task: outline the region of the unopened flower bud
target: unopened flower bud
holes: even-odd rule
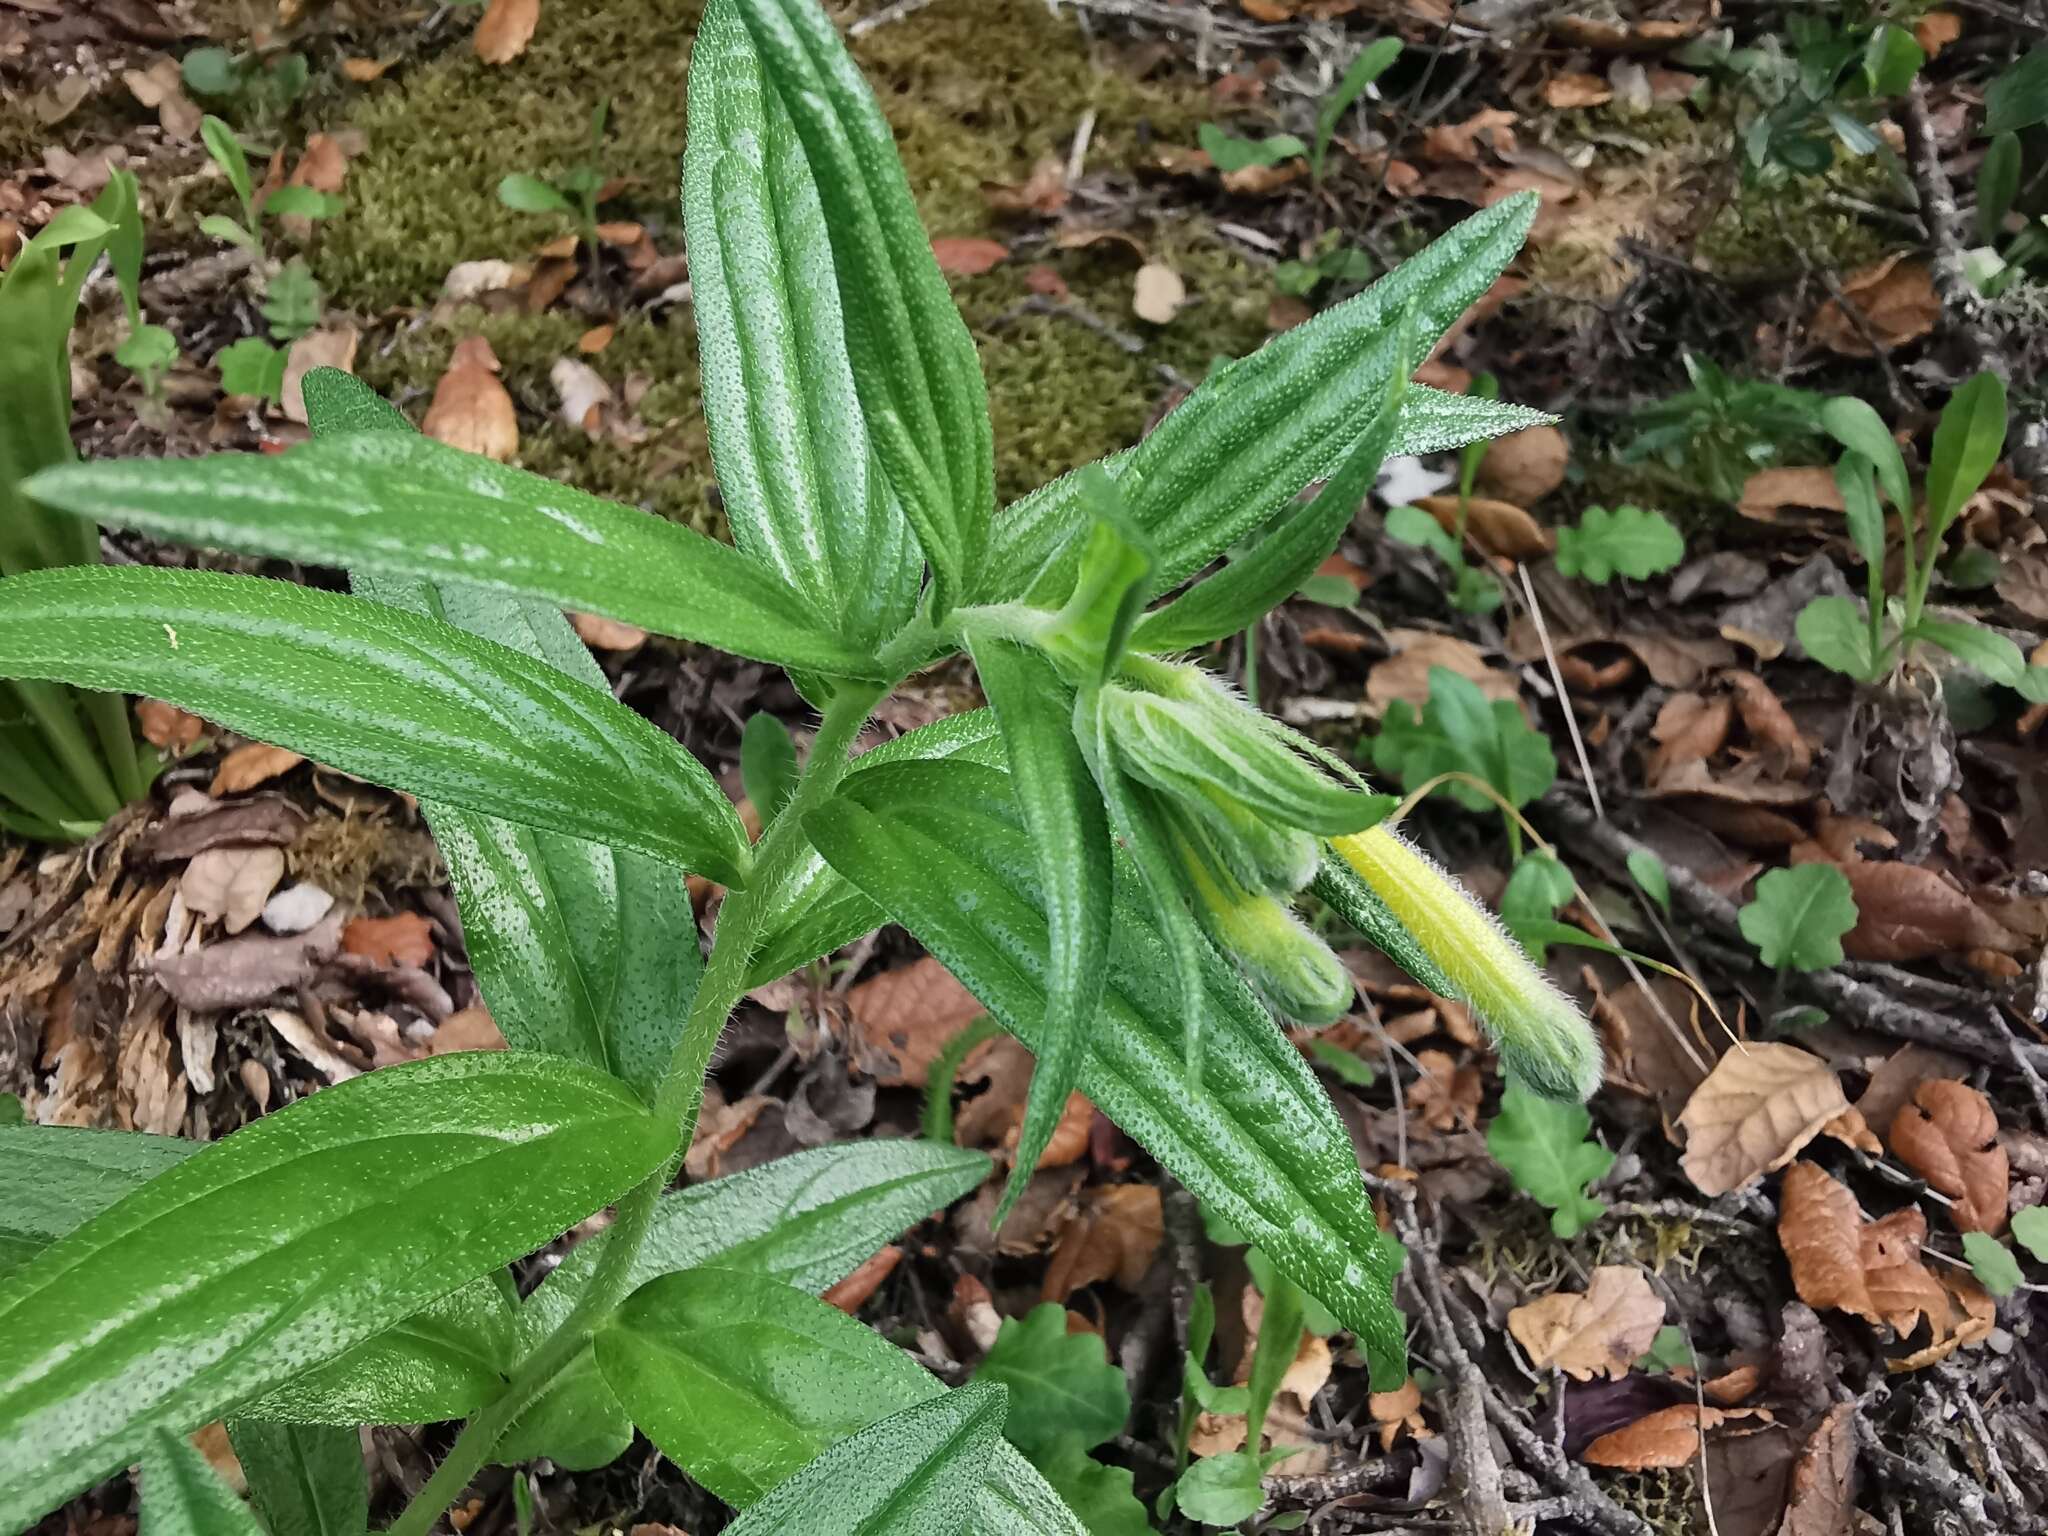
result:
[[[1472,1006],[1490,1032],[1505,1069],[1535,1090],[1555,1099],[1579,1101],[1591,1096],[1602,1079],[1600,1045],[1580,1010],[1550,983],[1483,907],[1437,865],[1388,828],[1378,826],[1361,834],[1334,838],[1331,845],[1363,882],[1372,889],[1449,981],[1456,997]]]

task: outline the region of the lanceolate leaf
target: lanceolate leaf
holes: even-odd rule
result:
[[[42,678],[162,698],[229,727],[390,787],[508,819],[637,849],[730,883],[743,884],[750,855],[734,809],[704,768],[665,735],[615,700],[543,663],[439,623],[375,604],[262,578],[146,567],[94,568],[34,572],[0,583],[0,675]],[[345,442],[382,440],[366,433]]]
[[[142,1459],[141,1502],[141,1529],[149,1536],[265,1536],[262,1529],[244,1501],[233,1492],[194,1446],[180,1436],[160,1429],[149,1436]]]
[[[745,1270],[815,1294],[847,1275],[885,1242],[977,1187],[991,1170],[985,1155],[925,1141],[851,1142],[805,1152],[663,1197],[630,1275],[636,1286],[665,1274],[708,1265]],[[542,1454],[572,1467],[603,1464],[621,1452],[632,1426],[585,1352],[501,1443],[497,1458],[508,1463]],[[575,1249],[521,1308],[518,1322],[524,1350],[534,1348],[566,1318],[590,1280],[607,1238],[601,1233]]]
[[[704,1268],[668,1276],[638,1290],[596,1339],[599,1366],[651,1441],[702,1485],[735,1507],[748,1508],[834,1443],[892,1414],[945,1396],[944,1384],[872,1330],[823,1302],[756,1275]],[[993,1447],[983,1483],[975,1495],[971,1529],[979,1536],[1077,1536],[1082,1528],[1018,1451],[1005,1443]]]
[[[702,969],[698,947],[675,939],[693,922],[686,885],[673,866],[641,854],[428,801],[421,807],[446,863],[462,919],[469,960],[496,1023],[513,1047],[549,1051],[600,1066],[649,1094],[664,1069]],[[558,609],[477,587],[351,573],[358,594],[457,626],[550,665],[592,688],[608,691],[608,682]],[[411,432],[404,417],[353,377],[332,368],[310,371],[303,387],[315,437],[363,431]]]
[[[1376,1380],[1397,1386],[1404,1366],[1403,1327],[1389,1292],[1401,1250],[1379,1231],[1359,1178],[1352,1144],[1305,1063],[1220,957],[1207,956],[1209,1028],[1198,1081],[1189,1082],[1173,969],[1127,871],[1120,870],[1110,974],[1079,1080],[1083,1092],[1288,1274],[1331,1307],[1368,1347]],[[1005,774],[961,763],[897,765],[853,776],[805,824],[825,857],[912,931],[1027,1047],[1041,1043],[1047,932],[1036,858]]]
[[[197,1153],[48,1248],[0,1286],[0,1528],[20,1529],[69,1495],[137,1458],[154,1429],[184,1433],[392,1325],[471,1278],[532,1250],[654,1171],[672,1151],[673,1128],[654,1119],[622,1085],[588,1069],[552,1058],[513,1053],[463,1053],[384,1069],[306,1098]]]
[[[1366,430],[1393,368],[1401,318],[1413,305],[1414,343],[1422,354],[1491,284],[1520,246],[1537,206],[1533,193],[1511,198],[1469,219],[1365,292],[1274,339],[1257,352],[1214,373],[1136,447],[1106,462],[1136,523],[1152,536],[1160,556],[1153,591],[1169,590],[1280,512],[1309,481],[1333,472]],[[1003,601],[1025,594],[1056,604],[1072,581],[1075,531],[1086,523],[1071,474],[1010,506],[997,521],[994,549],[974,592],[979,600]],[[1548,420],[1538,412],[1414,387],[1387,452],[1426,453],[1513,431]]]
[[[987,1465],[1000,1440],[1007,1398],[1003,1387],[977,1383],[901,1411],[840,1442],[775,1489],[727,1531],[733,1536],[959,1536],[971,1511]]]
[[[1108,962],[1113,890],[1108,822],[1102,798],[1074,735],[1072,697],[1045,653],[995,638],[975,641],[970,647],[980,680],[1002,729],[1012,782],[1038,857],[1040,888],[1045,892],[1048,945],[1045,1012],[1034,1048],[1036,1059],[1012,1170],[994,1219],[1000,1224],[1026,1186],[1062,1115],[1085,1054],[1085,1037],[1098,1010]]]
[[[844,318],[851,373],[879,457],[934,571],[935,608],[940,615],[963,594],[982,559],[993,502],[992,431],[978,358],[917,215],[890,128],[829,18],[812,0],[734,0],[767,78],[793,122],[822,203]]]
[[[767,661],[829,673],[864,675],[874,669],[872,657],[832,635],[807,601],[747,555],[682,526],[409,433],[359,431],[326,437],[279,455],[227,454],[192,460],[110,460],[63,466],[35,476],[27,488],[36,499],[59,510],[185,542],[344,567],[367,574],[473,584],[603,615]]]
[[[199,1144],[168,1137],[129,1132],[27,1125],[0,1127],[0,1274],[20,1263],[199,1149]]]
[[[238,1420],[228,1424],[229,1439],[246,1476],[253,1501],[270,1536],[364,1536],[368,1519],[365,1467],[358,1430],[352,1425],[280,1425]]]
[[[755,49],[730,0],[710,4],[692,45],[683,194],[707,420],[722,500],[738,546],[807,597],[843,639],[870,652],[902,625],[914,605],[921,576],[920,553],[887,478],[873,462],[846,355],[840,300],[818,193],[788,113],[763,81]]]

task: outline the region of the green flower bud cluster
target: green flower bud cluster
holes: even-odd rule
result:
[[[1157,856],[1138,864],[1155,886],[1154,900],[1190,912],[1210,941],[1234,963],[1277,1013],[1304,1023],[1323,1025],[1341,1016],[1352,1002],[1352,982],[1334,953],[1295,916],[1291,902],[1316,874],[1322,837],[1364,830],[1387,815],[1394,800],[1368,792],[1351,772],[1303,737],[1261,714],[1200,667],[1127,656],[1116,679],[1094,693],[1096,775],[1115,774],[1119,783],[1104,786],[1107,799],[1125,805],[1134,828],[1120,830],[1150,842]]]

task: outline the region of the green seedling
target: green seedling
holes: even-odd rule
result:
[[[587,147],[591,161],[571,167],[551,179],[524,172],[509,173],[500,180],[496,197],[505,206],[519,212],[559,216],[570,221],[579,239],[594,259],[599,246],[599,211],[608,182],[598,164],[611,103],[607,99],[592,112]]]
[[[1637,410],[1630,420],[1635,431],[1620,454],[1625,463],[1654,463],[1671,477],[1673,489],[1703,491],[1717,501],[1736,503],[1741,497],[1744,484],[1751,475],[1815,449],[1822,439],[1820,396],[1766,380],[1733,378],[1708,359],[1687,354],[1684,360],[1691,388],[1666,400]]]

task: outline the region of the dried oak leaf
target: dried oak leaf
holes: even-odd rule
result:
[[[1983,910],[1971,896],[1955,887],[1936,870],[1900,861],[1829,858],[1819,843],[1807,843],[1792,849],[1792,862],[1834,861],[1849,880],[1859,919],[1842,941],[1845,954],[1854,959],[1898,963],[1982,949],[2009,955],[2025,947],[2021,938]]]
[[[1042,1300],[1065,1301],[1074,1291],[1109,1279],[1128,1292],[1138,1290],[1163,1237],[1163,1210],[1159,1188],[1151,1184],[1123,1184],[1092,1189],[1060,1233],[1046,1271],[1041,1292]]]
[[[1465,505],[1465,534],[1485,553],[1516,560],[1526,559],[1549,552],[1554,542],[1551,533],[1536,522],[1525,509],[1509,501],[1480,497],[1467,498]],[[1446,532],[1456,533],[1459,513],[1459,498],[1453,494],[1416,497],[1414,504],[1430,514]]]
[[[232,750],[222,761],[209,787],[209,793],[216,797],[228,794],[238,794],[257,787],[289,771],[305,760],[302,755],[280,747],[252,742]]]
[[[1446,1051],[1431,1049],[1419,1052],[1415,1058],[1423,1073],[1408,1090],[1407,1105],[1419,1128],[1441,1134],[1471,1128],[1476,1124],[1484,1083],[1476,1065],[1461,1065]]]
[[[1837,1403],[1812,1431],[1792,1468],[1786,1510],[1775,1536],[1843,1536],[1850,1530],[1855,1501],[1856,1440],[1854,1419],[1857,1409],[1854,1403]]]
[[[1998,1235],[2006,1225],[2010,1171],[2007,1150],[1999,1143],[1997,1117],[1986,1095],[1965,1083],[1948,1078],[1921,1083],[1911,1103],[1901,1108],[1890,1126],[1889,1139],[1898,1156],[1951,1201],[1950,1216],[1958,1231]]]
[[[1849,276],[1841,283],[1842,296],[1860,312],[1861,326],[1831,297],[1816,314],[1809,330],[1813,340],[1842,356],[1872,357],[1872,340],[1886,352],[1931,334],[1940,315],[1940,304],[1927,263],[1894,254]]]
[[[1638,1269],[1621,1266],[1600,1266],[1593,1271],[1585,1293],[1556,1292],[1509,1312],[1509,1329],[1538,1369],[1555,1366],[1581,1382],[1602,1373],[1618,1379],[1650,1348],[1665,1317],[1665,1304]]]
[[[884,1087],[925,1086],[932,1062],[951,1038],[986,1010],[936,959],[926,955],[911,963],[866,979],[850,989],[846,998],[855,1029],[855,1064]],[[979,1059],[973,1053],[963,1065],[963,1071]]]
[[[524,53],[537,26],[541,0],[492,0],[472,37],[475,55],[486,64],[497,65],[509,62]]]
[[[1682,1401],[1598,1437],[1579,1456],[1585,1464],[1625,1471],[1682,1468],[1698,1458],[1702,1431],[1717,1427],[1728,1419],[1748,1417],[1751,1410],[1729,1410]]]
[[[1701,1192],[1713,1197],[1728,1193],[1791,1161],[1808,1142],[1849,1106],[1836,1075],[1821,1058],[1798,1048],[1774,1042],[1753,1042],[1730,1049],[1693,1094],[1678,1122],[1688,1135],[1683,1170]]]
[[[403,965],[423,969],[435,953],[432,931],[428,921],[418,913],[402,912],[383,918],[358,917],[349,921],[342,932],[342,947],[345,953],[359,956],[380,965]]]
[[[1787,1258],[1797,1296],[1815,1310],[1838,1310],[1873,1319],[1875,1315],[1863,1263],[1861,1237],[1864,1219],[1852,1192],[1815,1164],[1797,1162],[1787,1170],[1780,1190],[1779,1243]]]
[[[514,403],[498,377],[500,364],[486,338],[472,335],[456,343],[447,368],[438,382],[421,429],[426,435],[455,448],[504,462],[519,450],[519,432]]]

